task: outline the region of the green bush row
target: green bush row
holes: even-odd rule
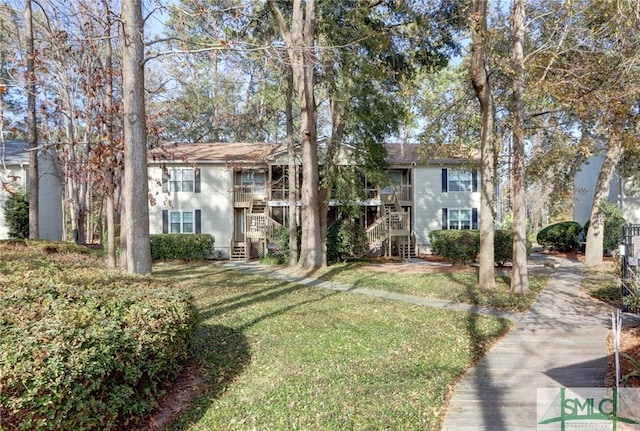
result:
[[[443,257],[455,263],[467,263],[476,259],[480,251],[480,236],[478,230],[436,230],[429,233],[430,240],[433,254]],[[504,266],[508,262],[512,260],[513,254],[513,231],[505,230],[496,230],[494,233],[494,255],[495,263],[500,266]],[[531,249],[531,243],[527,240],[527,255]]]
[[[0,242],[0,429],[33,430],[109,430],[127,428],[127,419],[149,413],[161,395],[163,384],[176,376],[187,356],[190,342],[197,319],[197,312],[188,293],[149,277],[130,276],[103,269],[100,261],[91,256],[68,252],[58,253],[63,247]]]
[[[151,249],[151,256],[153,261],[176,259],[184,259],[188,260],[195,259],[205,259],[212,254],[214,245],[214,238],[208,234],[156,234],[150,235]]]

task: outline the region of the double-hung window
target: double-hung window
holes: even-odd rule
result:
[[[462,230],[467,229],[477,229],[478,221],[478,213],[477,208],[442,208],[442,229]]]
[[[175,192],[194,192],[194,173],[192,168],[175,168],[169,170],[169,181],[170,191]]]
[[[184,167],[168,168],[164,171],[162,184],[163,192],[191,192],[200,193],[200,168]]]
[[[162,210],[162,229],[163,233],[187,234],[194,233],[201,233],[201,210],[197,209],[192,211],[168,210]]]
[[[193,216],[193,212],[189,211],[170,211],[170,233],[193,233],[194,229]]]
[[[442,192],[475,192],[478,190],[477,171],[473,170],[449,169],[442,169]]]

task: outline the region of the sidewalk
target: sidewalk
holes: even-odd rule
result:
[[[582,263],[562,259],[561,264],[545,289],[513,330],[506,335],[489,353],[464,375],[455,388],[443,426],[442,431],[465,430],[487,430],[491,431],[510,430],[535,430],[537,426],[537,388],[584,387],[602,387],[607,366],[607,338],[611,315],[596,301],[579,291]]]

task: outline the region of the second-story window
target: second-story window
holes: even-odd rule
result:
[[[471,172],[468,171],[454,170],[453,169],[449,171],[448,182],[448,191],[471,191],[472,179]]]
[[[169,184],[171,192],[194,192],[194,173],[192,168],[175,168],[169,170]]]
[[[477,171],[453,169],[446,169],[442,169],[442,192],[476,192],[478,187],[477,180]]]
[[[164,192],[191,192],[200,193],[200,168],[183,167],[177,168],[170,168],[163,171],[162,187]]]
[[[241,178],[241,184],[244,186],[251,186],[253,189],[253,193],[258,194],[264,194],[266,191],[265,187],[266,183],[266,173],[263,171],[243,171]]]

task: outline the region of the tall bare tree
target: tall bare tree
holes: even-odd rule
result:
[[[489,288],[495,286],[494,234],[495,168],[494,145],[494,106],[486,57],[488,32],[487,31],[487,0],[474,0],[473,5],[471,31],[472,36],[471,79],[481,110],[481,201],[479,231],[480,229],[480,254],[478,282],[481,287]]]
[[[29,211],[29,238],[35,239],[39,238],[39,178],[38,155],[38,140],[36,116],[36,90],[35,57],[33,21],[31,0],[25,0],[24,15],[25,23],[26,53],[26,81],[27,103],[27,135],[29,154],[29,182],[28,189]]]
[[[121,262],[122,270],[130,273],[143,274],[152,273],[149,233],[148,198],[147,143],[144,86],[144,23],[142,15],[142,0],[123,0],[121,10],[121,18],[123,22],[123,97],[124,131],[124,174],[122,186],[122,199],[121,230],[126,249],[122,250]]]
[[[527,259],[526,197],[525,176],[525,141],[524,118],[524,103],[523,99],[525,78],[524,59],[524,31],[525,9],[523,0],[514,0],[512,14],[512,69],[513,77],[512,110],[511,114],[512,120],[513,146],[513,191],[512,195],[513,201],[514,226],[512,270],[511,283],[511,292],[522,294],[527,294],[529,290]]]

